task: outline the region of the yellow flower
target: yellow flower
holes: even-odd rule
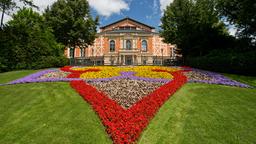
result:
[[[92,66],[94,67],[89,67],[73,68],[73,70],[82,70],[92,69],[96,69],[94,68],[102,70],[98,72],[93,72],[83,73],[80,77],[85,79],[104,78],[108,78],[118,76],[120,76],[120,72],[124,72],[131,71],[135,72],[135,76],[141,77],[152,78],[159,78],[172,79],[173,77],[169,73],[163,72],[157,72],[151,71],[155,69],[166,70],[172,72],[177,71],[180,69],[178,68],[169,67],[155,66],[141,66],[127,67],[123,67],[105,66]]]

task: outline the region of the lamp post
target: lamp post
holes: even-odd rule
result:
[[[141,59],[141,66],[142,64],[142,49],[140,49]]]
[[[112,55],[111,54],[110,61],[111,65],[113,65],[113,61],[112,63],[113,59]]]
[[[93,65],[95,65],[95,59],[94,52],[94,48],[92,48],[92,53]]]
[[[163,48],[161,49],[162,59],[162,66],[163,64]]]
[[[120,57],[119,50],[117,54],[118,56],[118,60],[117,58],[118,62],[117,60],[117,65],[121,65],[120,62],[121,64],[120,60],[121,62]]]
[[[96,46],[95,54],[96,58],[95,56],[95,65],[97,65],[97,48]]]
[[[82,53],[81,57],[84,58],[85,56],[85,50],[86,46],[85,45],[84,40],[82,40],[82,47],[83,51],[80,53]]]
[[[71,40],[68,40],[68,44],[69,54],[70,61],[70,65],[75,65],[75,47],[74,47],[70,44],[71,42]]]

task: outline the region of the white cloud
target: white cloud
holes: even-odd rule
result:
[[[160,0],[160,9],[162,13],[163,13],[163,12],[169,4],[173,2],[173,0]]]
[[[42,0],[44,1],[40,0],[33,0],[34,4],[39,7],[39,11],[41,12],[45,11],[43,10],[47,8],[47,6],[51,5],[58,0]]]
[[[34,4],[39,7],[39,12],[42,13],[47,6],[52,4],[58,0],[42,0],[44,1],[40,0],[33,0]],[[9,15],[5,14],[4,17],[4,23],[5,23],[12,19],[13,18]],[[16,1],[15,1],[19,7],[21,7],[25,6],[22,2]],[[12,13],[16,13],[16,10],[12,12]],[[1,10],[0,15],[2,15],[2,11]]]
[[[159,9],[158,3],[157,0],[154,0],[153,3],[153,15],[157,14]]]
[[[146,15],[146,19],[152,19],[153,17],[153,15]]]
[[[131,0],[125,0],[127,1],[121,0],[88,0],[90,6],[96,10],[99,14],[100,15],[108,17],[113,14],[116,13],[121,13],[122,10],[129,10],[129,4],[133,1]],[[34,4],[39,7],[39,12],[42,13],[45,9],[47,6],[51,5],[58,0],[33,0]],[[11,16],[7,15],[5,15],[4,19],[4,23],[9,22],[7,21],[11,20]],[[16,1],[18,6],[23,7],[24,5],[24,4],[18,1]],[[2,13],[1,11],[0,14]]]
[[[119,13],[123,10],[129,10],[129,4],[127,3],[123,0],[88,0],[90,6],[95,9],[98,13],[100,15],[108,17],[113,14],[118,13]]]

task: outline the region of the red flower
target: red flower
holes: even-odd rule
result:
[[[144,128],[148,125],[149,122],[164,103],[172,95],[183,85],[187,82],[187,78],[182,73],[182,71],[172,72],[164,70],[159,70],[157,69],[153,71],[161,72],[165,72],[169,73],[173,75],[173,80],[157,89],[153,92],[147,96],[142,99],[127,110],[120,106],[114,101],[107,97],[104,93],[100,92],[95,88],[83,81],[71,81],[71,87],[75,89],[87,102],[91,104],[93,109],[97,112],[102,122],[106,126],[106,130],[109,134],[114,142],[115,143],[134,143],[139,137]],[[71,72],[73,73],[68,76],[73,77],[79,77],[81,73],[92,71],[100,71],[97,69],[91,69],[83,71],[76,71],[69,69],[72,67],[64,67],[60,70]]]

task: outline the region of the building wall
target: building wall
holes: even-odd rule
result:
[[[175,46],[162,42],[163,38],[162,38],[157,35],[154,35],[146,38],[144,37],[139,37],[139,36],[134,39],[135,47],[140,53],[142,49],[142,40],[146,40],[148,45],[148,51],[146,52],[141,52],[144,53],[154,56],[171,56],[172,54],[172,50],[171,49]],[[123,47],[123,39],[120,37],[116,37],[110,38],[102,36],[99,36],[99,37],[95,39],[94,44],[85,49],[85,57],[98,56],[103,56],[110,53],[114,53],[112,52],[110,52],[110,44],[109,46],[110,40],[115,40],[115,53],[118,53]],[[75,57],[81,57],[80,48],[78,47],[76,47],[75,52]],[[65,56],[69,58],[69,50],[67,47],[65,50]]]

